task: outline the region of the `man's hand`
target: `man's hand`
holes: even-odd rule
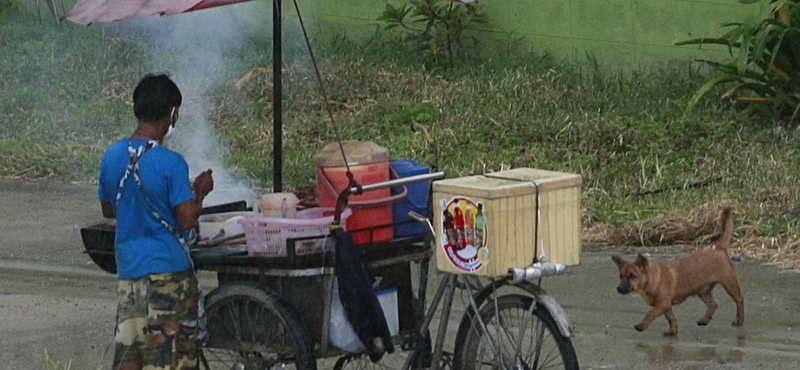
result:
[[[212,174],[212,170],[208,169],[196,177],[192,184],[192,188],[194,193],[194,198],[179,205],[175,209],[178,222],[181,227],[185,230],[191,229],[197,222],[201,212],[203,200],[207,194],[213,190],[214,184]]]
[[[192,185],[192,188],[195,194],[195,198],[201,203],[205,196],[213,190],[214,185],[214,181],[212,175],[212,170],[208,169],[196,177]]]

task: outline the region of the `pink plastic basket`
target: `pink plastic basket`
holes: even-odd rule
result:
[[[311,239],[296,240],[294,244],[295,248],[295,255],[305,255],[322,252],[325,244],[329,244],[333,240],[326,240],[325,236],[329,234],[329,228],[334,218],[334,208],[319,207],[298,211],[296,217],[292,219],[284,218],[268,218],[264,217],[244,218],[237,220],[243,227],[245,234],[248,256],[271,257],[287,257],[287,239],[316,237]],[[342,227],[346,229],[346,220],[353,212],[347,207],[342,213],[340,222]]]

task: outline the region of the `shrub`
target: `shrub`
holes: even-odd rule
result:
[[[465,51],[468,46],[464,36],[465,31],[477,24],[485,22],[479,5],[433,0],[412,0],[399,8],[393,6],[387,2],[385,11],[377,20],[385,23],[384,28],[388,30],[399,28],[403,34],[403,40],[411,44],[415,50],[421,54],[429,69],[438,66],[454,67],[455,59]],[[472,46],[476,43],[475,39],[471,38]]]
[[[716,86],[733,84],[721,95],[724,100],[731,99],[748,104],[746,112],[767,111],[790,123],[797,119],[800,106],[800,15],[798,9],[799,0],[738,0],[743,4],[751,4],[760,3],[760,15],[743,22],[734,22],[717,25],[711,30],[728,29],[725,33],[717,38],[702,38],[679,42],[678,45],[697,44],[715,44],[727,46],[732,59],[725,63],[706,60],[700,60],[720,73],[706,82],[694,95],[690,101],[690,108],[698,103],[699,99]]]

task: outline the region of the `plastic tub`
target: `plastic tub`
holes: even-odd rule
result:
[[[384,314],[390,333],[392,337],[399,335],[399,325],[398,302],[398,288],[394,287],[376,291],[376,294]]]
[[[295,218],[297,213],[297,208],[299,203],[299,199],[294,193],[288,192],[281,193],[269,193],[262,196],[259,202],[259,211],[263,217],[286,218]]]

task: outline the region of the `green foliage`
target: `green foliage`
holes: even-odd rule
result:
[[[400,7],[396,7],[387,2],[385,12],[376,20],[385,23],[384,30],[398,29],[402,32],[404,41],[412,46],[413,51],[420,53],[429,68],[445,66],[451,68],[455,65],[456,58],[465,53],[476,43],[475,39],[468,45],[464,32],[478,24],[485,22],[481,7],[477,5],[454,2],[444,2],[436,0],[411,0]]]
[[[321,31],[313,41],[335,116],[345,140],[369,140],[388,148],[392,158],[410,158],[443,169],[450,178],[522,166],[578,173],[583,176],[583,208],[598,221],[618,224],[652,218],[677,209],[688,209],[712,201],[726,200],[736,207],[740,224],[763,225],[767,233],[782,230],[766,222],[797,207],[800,197],[798,169],[800,144],[797,134],[788,130],[780,139],[764,129],[764,117],[748,118],[716,104],[697,105],[690,113],[681,109],[710,75],[686,62],[651,64],[622,69],[565,61],[555,62],[509,42],[493,50],[482,46],[438,77],[420,65],[418,53],[409,53],[405,39],[389,38],[380,30],[371,38],[359,39]],[[155,69],[175,71],[177,63],[199,68],[192,44],[148,45],[141,33],[117,33],[113,27],[60,27],[38,22],[34,11],[0,19],[0,108],[0,177],[95,181],[102,153],[109,143],[129,133],[135,125],[130,106],[131,89],[143,73]],[[181,112],[184,120],[204,114],[225,146],[218,151],[232,172],[244,174],[251,182],[269,187],[273,168],[272,83],[270,72],[257,72],[238,88],[233,82],[271,58],[271,44],[260,29],[240,36],[246,48],[227,50],[223,69],[208,72],[218,78],[206,88],[185,91],[185,101],[202,100],[205,104]],[[284,49],[283,95],[284,188],[294,191],[314,183],[313,155],[324,145],[336,139],[306,51],[301,46]],[[437,163],[434,147],[408,129],[413,122],[425,124],[441,152]],[[709,179],[722,179],[701,187],[688,187]]]
[[[17,5],[11,0],[0,0],[0,14],[6,13],[10,13],[13,9],[17,7]]]
[[[760,14],[743,22],[726,23],[715,26],[713,30],[721,29],[728,31],[716,38],[709,37],[684,41],[677,45],[698,44],[715,44],[727,46],[732,59],[725,63],[708,60],[702,60],[720,73],[709,80],[693,95],[688,108],[695,106],[702,97],[717,86],[723,85],[730,86],[722,95],[722,99],[731,99],[748,104],[747,112],[766,111],[791,122],[797,119],[800,108],[800,9],[798,0],[738,0],[744,4],[760,4]]]

